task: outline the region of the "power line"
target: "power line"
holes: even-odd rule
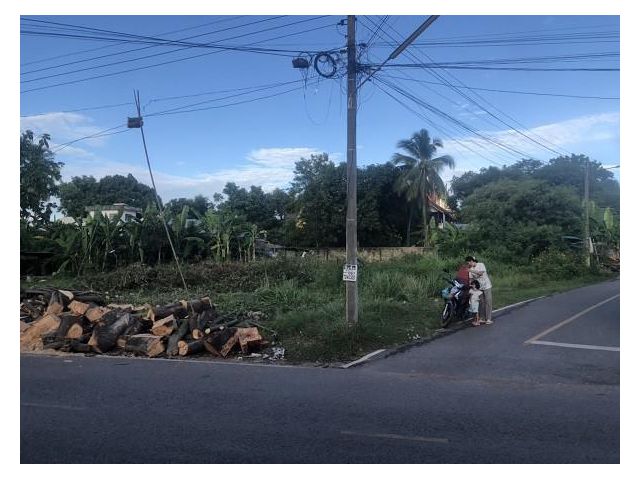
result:
[[[38,69],[25,72],[23,74],[27,74],[59,68],[80,63],[89,62],[104,58],[145,50],[156,47],[158,45],[153,45],[149,46],[136,48],[90,58],[78,60],[48,67]],[[238,29],[245,27],[279,19],[286,16],[275,16],[260,20],[249,22],[234,26],[203,33],[182,38],[177,40],[188,40],[201,37]],[[131,43],[128,41],[121,41],[118,45]],[[221,41],[237,38],[238,37],[230,37]],[[167,54],[172,52],[163,52]]]
[[[562,94],[556,93],[540,92],[513,90],[493,89],[477,87],[473,87],[458,85],[455,86],[463,89],[496,92],[503,93],[518,94],[540,96],[565,97],[568,98],[591,99],[608,100],[619,100],[621,97],[592,96],[584,95]],[[425,80],[410,79],[404,78],[406,80],[427,84],[447,86],[445,83],[439,82],[432,82]],[[402,79],[403,78],[387,74],[386,73],[385,77],[388,78]]]
[[[471,102],[497,120],[523,137],[553,153],[561,155],[560,152],[548,146],[541,141],[536,139],[510,124],[466,94],[450,82],[438,72],[434,72],[430,69],[424,69],[432,75],[443,81],[451,88],[464,98]],[[512,117],[503,112],[477,93],[473,92],[479,99],[500,114],[510,119],[510,120],[526,130],[527,128]],[[459,84],[464,85],[463,82],[445,69],[444,72],[455,80]],[[406,52],[410,57],[417,60],[417,57],[410,52]],[[435,63],[427,53],[423,55],[433,63]],[[549,142],[553,147],[553,144]]]
[[[47,85],[45,86],[24,90],[20,93],[24,93],[51,88],[58,86],[73,84],[100,78],[104,78],[131,72],[179,62],[190,59],[197,58],[222,52],[218,49],[217,51],[200,54],[181,58],[159,63],[128,69],[79,79]],[[298,35],[326,28],[329,26],[335,26],[331,24],[292,33],[252,43],[251,45],[261,43],[275,39]]]
[[[77,142],[84,140],[105,136],[106,133],[126,126],[126,124],[120,124],[115,126],[98,132],[93,134],[82,137],[60,145],[58,145],[56,149],[52,150],[53,153],[56,153]],[[112,134],[123,133],[126,129],[119,132],[115,132]]]
[[[131,62],[165,55],[176,52],[193,48],[197,45],[202,46],[209,46],[218,50],[234,50],[239,51],[246,50],[255,53],[260,53],[277,54],[276,52],[266,51],[262,52],[257,49],[252,49],[248,46],[231,47],[222,45],[216,45],[214,41],[207,44],[195,44],[172,50],[134,58],[117,61],[100,65],[96,65],[83,68],[35,78],[27,80],[22,80],[21,83],[26,83],[87,71]],[[218,41],[223,41],[240,38],[257,34],[317,19],[322,17],[315,17],[310,19],[267,28],[255,32],[251,32],[226,38]],[[115,54],[109,54],[95,59],[112,56]],[[152,48],[153,47],[144,47],[143,49]],[[142,50],[142,49],[135,49],[131,51]],[[24,73],[33,73],[34,71]],[[47,67],[50,69],[55,67]],[[72,63],[79,63],[77,62],[69,62]],[[279,17],[273,17],[272,19]]]
[[[123,106],[129,106],[134,104],[131,102],[124,103],[104,105],[98,106],[86,107],[75,109],[57,111],[54,113],[72,113],[77,112],[97,110],[113,108]],[[42,112],[38,113],[26,115],[22,115],[19,117],[23,118],[44,115],[52,112]]]
[[[462,92],[437,72],[433,72],[429,69],[424,68],[427,72],[443,81],[448,86],[464,98],[471,102],[497,120],[502,124],[538,145],[559,155],[560,153],[548,147],[544,144],[540,142],[506,122],[470,97],[463,92]],[[417,60],[417,57],[407,50],[404,54],[416,60]],[[396,39],[385,31],[385,35],[393,41]],[[399,34],[393,27],[389,27],[397,34]],[[459,79],[457,83],[462,83]],[[443,114],[445,112],[439,111]]]

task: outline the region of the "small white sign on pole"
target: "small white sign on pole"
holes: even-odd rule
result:
[[[347,281],[356,282],[357,280],[357,265],[353,265],[345,264],[343,270],[343,281]]]

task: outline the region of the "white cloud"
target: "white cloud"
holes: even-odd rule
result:
[[[560,152],[564,150],[573,151],[578,149],[580,153],[588,153],[589,147],[593,142],[612,141],[619,139],[619,113],[613,112],[600,114],[588,115],[549,124],[541,125],[522,131],[542,144]],[[489,167],[489,162],[482,156],[491,158],[500,165],[514,162],[518,159],[512,156],[510,160],[505,155],[505,151],[496,145],[477,136],[468,136],[450,140],[445,145],[447,152],[453,154],[456,159]],[[493,139],[502,144],[519,151],[529,156],[546,160],[555,154],[521,135],[514,130],[480,132],[485,136]]]
[[[246,157],[246,163],[237,167],[189,176],[172,174],[161,171],[154,170],[154,178],[161,198],[166,201],[172,198],[191,197],[200,194],[210,197],[216,192],[221,192],[227,182],[233,182],[242,187],[248,187],[252,185],[260,186],[266,191],[287,186],[292,179],[295,162],[314,154],[321,154],[322,150],[306,147],[288,147],[286,148],[263,148],[250,151]],[[111,161],[95,158],[73,158],[65,160],[66,164],[63,170],[63,180],[68,182],[73,176],[92,175],[98,179],[104,176],[117,174],[124,175],[131,173],[141,182],[151,186],[149,174],[144,163],[138,164]],[[329,154],[330,158],[335,161],[335,155]]]
[[[69,112],[52,112],[49,113],[24,117],[21,117],[20,124],[21,131],[28,130],[32,130],[36,136],[46,133],[50,134],[54,145],[62,144],[79,138],[96,134],[105,129],[95,125],[92,118],[81,114]],[[87,145],[96,146],[102,145],[105,141],[103,136],[89,139],[83,140]]]

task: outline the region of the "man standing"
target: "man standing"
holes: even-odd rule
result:
[[[481,323],[489,325],[493,323],[492,319],[492,290],[491,292],[492,285],[485,266],[484,263],[479,263],[475,257],[471,256],[467,256],[465,260],[469,266],[469,274],[471,279],[477,279],[480,285],[480,289],[484,294],[481,296],[483,305],[481,309],[483,319]]]

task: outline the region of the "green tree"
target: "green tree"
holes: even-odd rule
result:
[[[428,244],[428,219],[429,199],[430,195],[446,196],[446,188],[440,174],[446,167],[451,168],[455,167],[454,159],[448,155],[435,157],[438,148],[442,148],[444,143],[439,139],[432,139],[426,128],[414,133],[410,139],[405,139],[398,142],[397,147],[401,149],[406,153],[395,153],[392,158],[392,162],[403,170],[403,174],[396,183],[397,192],[403,193],[408,203],[415,203],[422,214],[425,248]]]
[[[323,153],[319,155],[312,154],[309,159],[302,159],[295,164],[294,175],[290,192],[294,196],[293,207],[295,215],[295,228],[292,232],[295,236],[296,241],[302,246],[341,246],[345,243],[346,185],[346,166],[343,162],[337,166],[330,161],[327,154]]]
[[[46,133],[36,140],[32,131],[28,130],[20,134],[20,217],[30,223],[36,225],[42,225],[49,222],[52,211],[57,205],[50,198],[57,195],[59,190],[57,183],[61,178],[60,168],[65,164],[54,161],[54,156],[49,147],[50,136]]]
[[[491,183],[476,190],[468,198],[462,206],[463,221],[472,225],[471,244],[476,251],[484,250],[502,258],[514,261],[526,261],[551,247],[564,248],[562,236],[573,235],[580,235],[582,222],[580,197],[568,186],[555,186],[540,180],[529,180],[503,180]]]
[[[132,175],[128,174],[127,176],[119,175],[106,176],[97,181],[91,176],[73,177],[70,182],[63,183],[60,187],[60,194],[61,208],[66,214],[75,218],[84,218],[86,207],[97,205],[108,205],[116,203],[124,203],[130,206],[144,209],[150,204],[155,203],[155,194],[152,188],[140,182]]]

